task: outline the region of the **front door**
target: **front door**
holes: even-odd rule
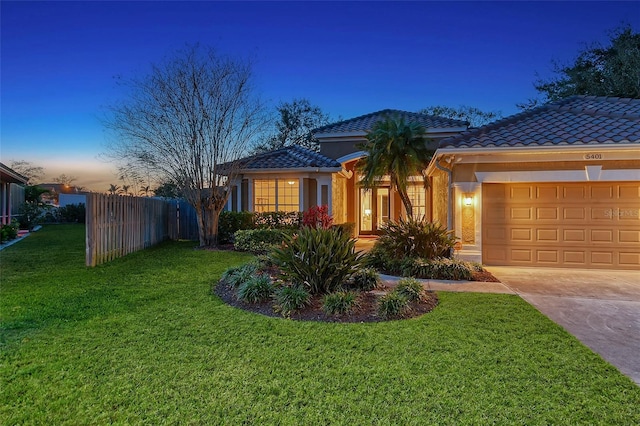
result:
[[[377,234],[382,225],[390,219],[390,200],[388,187],[380,187],[369,189],[360,188],[360,234],[364,235],[371,234]]]

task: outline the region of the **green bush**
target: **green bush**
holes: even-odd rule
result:
[[[350,313],[354,308],[358,306],[357,300],[358,298],[358,293],[351,291],[338,291],[324,296],[322,308],[325,313],[332,315],[338,315]]]
[[[297,229],[302,225],[303,212],[258,212],[254,214],[254,224],[257,229]]]
[[[385,319],[398,318],[407,315],[410,311],[409,301],[405,296],[394,290],[381,297],[378,303],[378,315]]]
[[[334,291],[346,283],[351,276],[361,266],[361,256],[355,252],[355,240],[335,229],[319,229],[304,227],[296,235],[285,238],[285,244],[281,247],[274,249],[273,254],[274,263],[280,268],[283,278],[289,282],[306,286],[312,294],[326,294]]]
[[[432,259],[440,257],[450,257],[454,247],[456,240],[451,231],[447,230],[445,227],[423,219],[416,219],[410,218],[406,220],[402,219],[395,221],[390,221],[383,225],[380,236],[375,245],[384,251],[392,258],[401,259],[407,257],[419,257],[427,259]]]
[[[259,264],[252,262],[241,266],[233,267],[226,270],[223,274],[221,278],[222,281],[234,288],[238,288],[242,284],[248,281],[255,276],[256,276],[259,270]]]
[[[372,268],[368,267],[364,267],[357,270],[351,277],[349,283],[351,287],[364,291],[370,291],[377,288],[382,284],[380,276],[376,270]]]
[[[59,222],[70,223],[85,223],[86,212],[85,203],[80,203],[78,204],[70,204],[63,207],[58,208],[56,213]]]
[[[346,223],[334,224],[332,226],[339,229],[344,233],[350,236],[350,237],[354,237],[355,235],[355,225],[357,225],[353,222],[344,222]]]
[[[237,292],[237,296],[239,300],[249,303],[257,303],[270,299],[274,291],[274,287],[270,277],[267,275],[258,275],[251,278],[240,285]]]
[[[310,303],[310,294],[304,287],[297,285],[293,285],[289,286],[283,286],[276,290],[274,294],[275,310],[279,312],[284,316],[288,316],[293,312],[302,308]]]
[[[364,263],[368,266],[383,272],[396,275],[401,275],[403,270],[405,269],[405,263],[412,259],[410,258],[393,256],[381,245],[374,244],[372,248],[365,256]]]
[[[254,229],[254,214],[250,212],[237,212],[223,211],[220,215],[218,229],[218,241],[222,244],[227,244],[233,242],[233,238],[236,231],[241,230]]]
[[[410,302],[415,302],[423,299],[424,295],[424,290],[423,286],[417,279],[413,278],[404,278],[399,280],[398,284],[394,291],[404,297]]]
[[[236,250],[243,251],[248,251],[257,254],[263,254],[267,253],[276,246],[280,245],[283,241],[286,232],[279,229],[253,229],[251,230],[238,230],[234,235],[234,246]]]
[[[18,223],[14,218],[9,224],[5,224],[0,227],[0,243],[8,242],[17,238],[19,227]]]
[[[19,212],[19,223],[20,229],[26,229],[32,231],[35,226],[41,223],[43,216],[43,207],[39,203],[34,201],[25,202],[20,205]]]
[[[419,259],[415,259],[410,269],[411,274],[421,278],[449,280],[472,280],[474,271],[479,267],[480,271],[483,270],[481,265],[454,259],[441,258],[431,260]]]

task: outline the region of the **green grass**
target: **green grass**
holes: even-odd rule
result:
[[[193,250],[193,242],[170,242],[89,270],[84,265],[83,227],[50,225],[0,253],[1,276],[0,299],[0,423],[5,424],[242,424],[640,424],[640,388],[518,297],[506,295],[439,293],[441,304],[431,313],[413,320],[366,324],[301,323],[279,318],[268,318],[229,307],[209,292],[225,268],[251,259],[238,253]]]

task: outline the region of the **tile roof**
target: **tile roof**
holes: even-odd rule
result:
[[[470,130],[457,136],[447,138],[440,141],[440,148],[471,148],[549,146],[611,145],[620,144],[640,144],[640,99],[586,96],[573,96],[525,112],[514,115],[479,128]]]
[[[318,168],[341,168],[340,163],[321,154],[296,145],[291,146],[259,154],[241,159],[242,169],[247,170],[289,169]]]
[[[405,122],[416,122],[427,129],[432,128],[452,128],[467,127],[469,123],[465,121],[458,120],[425,114],[408,112],[399,110],[386,109],[381,111],[376,112],[357,117],[314,129],[313,134],[334,133],[363,132],[369,132],[375,123],[382,121],[389,117],[398,117],[403,118]]]

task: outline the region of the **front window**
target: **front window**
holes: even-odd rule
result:
[[[419,185],[408,185],[407,190],[408,195],[412,205],[412,211],[413,217],[417,219],[425,217],[426,213],[426,191],[423,186]]]
[[[272,212],[276,211],[293,212],[299,211],[299,179],[256,179],[254,182],[254,210],[257,212]]]

